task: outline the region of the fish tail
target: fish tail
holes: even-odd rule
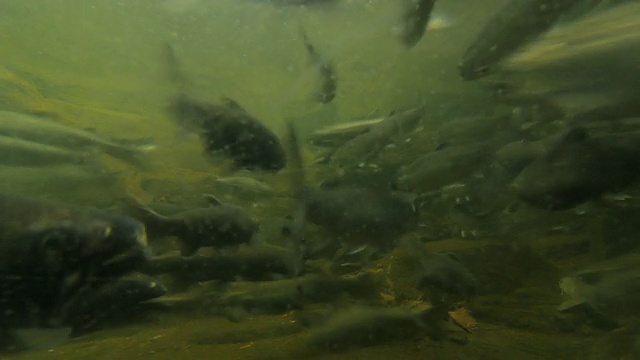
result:
[[[167,60],[169,77],[173,84],[177,86],[179,90],[179,93],[184,94],[188,86],[188,81],[186,76],[182,70],[182,67],[178,59],[173,45],[167,42],[164,46],[165,48],[165,55]]]

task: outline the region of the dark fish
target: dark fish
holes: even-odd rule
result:
[[[294,273],[296,264],[292,264],[291,251],[287,249],[263,246],[253,246],[249,248],[241,248],[236,252],[229,254],[196,255],[189,257],[183,257],[176,252],[152,258],[141,271],[153,275],[164,274],[168,273],[182,281],[188,282],[211,281],[209,280],[232,281],[238,278],[249,280],[271,280],[284,277]]]
[[[447,320],[449,314],[441,307],[436,307],[421,311],[417,311],[401,308],[354,307],[338,313],[317,329],[309,333],[308,345],[312,348],[322,351],[342,351],[356,347],[372,346],[389,341],[398,340],[428,335],[434,339],[442,339],[444,335],[442,327],[442,322]]]
[[[566,131],[549,151],[545,155],[534,160],[523,170],[513,183],[519,198],[526,203],[535,207],[551,210],[561,210],[570,208],[590,200],[599,198],[604,192],[620,190],[635,182],[640,175],[640,133],[625,133],[596,136],[591,136],[582,128],[578,127]]]
[[[230,99],[225,99],[221,102],[215,103],[203,102],[190,97],[186,93],[188,85],[186,78],[180,71],[178,62],[172,47],[167,44],[167,52],[172,81],[179,87],[179,92],[170,105],[170,113],[178,124],[188,130],[197,133],[203,142],[206,154],[212,155],[220,153],[232,159],[236,167],[249,170],[259,170],[276,171],[282,169],[286,163],[286,155],[283,147],[278,137],[259,120],[250,114],[236,102]]]
[[[488,20],[486,25],[466,51],[459,66],[459,72],[464,80],[474,80],[485,76],[492,72],[494,65],[528,41],[543,33],[553,26],[561,15],[565,14],[580,4],[596,5],[602,0],[511,0]]]
[[[6,195],[0,195],[0,289],[0,328],[20,326],[37,327],[61,326],[73,301],[91,287],[95,277],[118,277],[135,269],[150,257],[143,224],[131,218],[85,207],[78,207],[65,204]]]
[[[416,45],[423,36],[426,31],[426,29],[436,0],[404,0],[404,7],[402,17],[402,22],[401,41],[406,47],[410,48]]]
[[[337,187],[333,188],[322,188],[308,189],[305,195],[307,220],[326,229],[343,240],[350,238],[368,243],[374,244],[387,249],[393,246],[393,237],[401,234],[417,225],[418,216],[412,203],[399,194],[388,191],[376,191],[363,188],[347,187]]]
[[[378,295],[374,278],[370,273],[351,278],[323,275],[308,275],[299,278],[265,282],[261,283],[251,282],[234,282],[228,290],[213,302],[214,306],[225,309],[226,314],[239,320],[238,317],[247,314],[280,314],[295,309],[301,309],[305,305],[320,303],[329,303],[338,299],[353,298],[360,298],[377,300]]]
[[[208,196],[211,206],[204,208],[196,208],[168,215],[162,215],[135,199],[135,203],[132,207],[133,216],[138,218],[144,223],[151,238],[174,236],[181,240],[181,252],[183,256],[193,255],[201,246],[212,246],[218,248],[233,247],[249,242],[258,228],[258,224],[247,211],[240,207],[220,202],[212,196]]]
[[[138,273],[131,273],[120,278],[100,279],[95,279],[95,283],[91,290],[86,292],[75,300],[71,305],[65,321],[66,325],[72,326],[73,330],[72,336],[79,335],[103,325],[130,322],[140,310],[139,303],[159,297],[165,294],[167,289],[156,280],[146,275]]]
[[[337,89],[337,77],[333,66],[331,62],[323,56],[317,52],[305,33],[304,29],[301,28],[301,32],[304,44],[307,51],[310,63],[317,68],[321,82],[316,94],[315,99],[319,102],[325,104],[330,103],[335,98]]]
[[[290,240],[294,269],[294,276],[299,275],[303,271],[305,255],[304,233],[307,215],[306,202],[306,175],[300,146],[296,129],[292,123],[287,123],[287,142],[290,161],[290,184],[292,195],[296,201],[291,216],[291,224],[285,229],[283,229],[283,234],[286,234]]]
[[[420,241],[412,239],[404,239],[402,245],[405,251],[416,259],[420,266],[420,271],[417,285],[419,289],[428,292],[441,292],[467,299],[476,294],[477,286],[477,281],[471,272],[460,263],[449,256],[428,251]],[[432,303],[436,302],[431,295]]]
[[[229,99],[217,104],[201,102],[184,96],[180,96],[172,103],[172,111],[176,119],[188,129],[195,129],[202,139],[206,153],[211,155],[221,153],[231,158],[237,168],[252,170],[278,171],[284,167],[286,162],[286,155],[280,141],[276,135],[234,101]]]

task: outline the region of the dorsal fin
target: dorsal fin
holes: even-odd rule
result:
[[[206,200],[210,207],[223,205],[223,202],[213,195],[211,194],[203,194],[203,198]]]

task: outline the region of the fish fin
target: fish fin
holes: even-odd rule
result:
[[[557,311],[563,312],[575,307],[580,306],[586,303],[586,300],[582,299],[572,299],[565,301],[557,307]]]
[[[245,113],[247,112],[238,102],[228,97],[224,96],[222,99],[222,103],[227,107],[233,109],[241,111]]]
[[[207,202],[210,207],[219,206],[224,205],[224,203],[215,196],[211,194],[203,194],[202,196]]]
[[[173,84],[177,86],[180,94],[184,94],[186,90],[189,85],[187,78],[183,72],[182,67],[177,57],[174,46],[167,41],[164,45],[165,56],[167,60],[169,77]]]

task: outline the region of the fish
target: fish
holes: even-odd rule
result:
[[[26,140],[0,135],[0,151],[3,155],[0,160],[0,164],[5,166],[28,167],[38,167],[70,164],[79,165],[96,165],[95,160],[90,152],[76,151]]]
[[[509,143],[500,148],[495,154],[495,158],[497,163],[513,172],[517,173],[521,172],[524,168],[534,160],[545,155],[563,135],[561,134],[557,134],[539,140],[531,141],[525,141],[523,140]]]
[[[243,176],[231,176],[229,177],[216,177],[215,179],[216,189],[224,189],[234,194],[243,194],[253,196],[269,195],[270,196],[275,194],[276,190],[272,187],[254,178]]]
[[[435,0],[404,0],[403,3],[404,7],[402,15],[402,30],[400,33],[400,37],[401,41],[407,48],[411,48],[417,44],[423,36],[427,30],[432,11],[435,4]]]
[[[621,190],[636,182],[640,174],[640,163],[639,156],[640,133],[614,133],[598,136],[592,136],[582,127],[573,127],[563,132],[553,147],[548,150],[545,155],[537,158],[524,168],[512,184],[519,199],[523,202],[531,206],[548,210],[563,210],[572,208],[587,201],[597,199],[605,192]]]
[[[402,234],[417,225],[418,214],[412,202],[402,195],[391,191],[373,190],[361,187],[339,186],[328,188],[308,188],[305,195],[307,221],[320,226],[333,235],[341,242],[359,242],[357,246],[363,242],[376,246],[381,249],[388,249],[394,246],[394,237]]]
[[[637,254],[633,253],[605,260],[594,264],[588,268],[576,271],[560,279],[558,284],[566,300],[556,308],[561,312],[569,312],[583,310],[596,326],[608,329],[614,328],[626,324],[638,314],[638,301],[640,294],[637,269],[639,264],[639,258]]]
[[[237,169],[243,169],[253,171],[268,171],[275,172],[285,167],[286,163],[286,155],[283,145],[277,136],[258,119],[245,110],[240,104],[229,98],[225,98],[218,102],[206,102],[198,100],[188,95],[189,81],[180,69],[180,65],[172,46],[167,43],[166,47],[171,79],[178,89],[177,95],[170,101],[169,112],[175,122],[185,130],[198,134],[203,144],[205,155],[210,156],[221,154],[231,159]]]
[[[289,276],[296,271],[298,264],[293,263],[290,249],[264,245],[241,247],[235,253],[221,254],[198,254],[188,257],[181,256],[179,252],[175,251],[154,257],[144,265],[140,271],[146,274],[153,275],[169,274],[183,282],[196,282],[217,280],[226,282],[236,280],[240,278],[254,281],[279,279]]]
[[[534,38],[550,29],[562,15],[582,4],[586,4],[595,7],[601,0],[510,0],[493,15],[465,52],[458,68],[462,79],[467,81],[474,80],[489,75],[497,63]]]
[[[342,167],[354,167],[369,161],[374,157],[385,147],[395,139],[407,134],[415,129],[424,116],[424,107],[420,106],[404,111],[400,111],[386,118],[379,123],[371,127],[369,131],[362,134],[350,140],[338,148],[330,157],[332,163]]]
[[[327,59],[319,53],[317,51],[309,39],[302,27],[301,26],[300,30],[304,45],[307,52],[310,63],[317,69],[320,79],[320,85],[314,97],[320,103],[325,104],[329,103],[335,99],[337,88],[337,76],[333,64]]]
[[[43,146],[55,147],[67,151],[76,151],[80,153],[92,150],[100,151],[120,160],[136,165],[143,165],[141,155],[152,148],[152,145],[136,146],[114,139],[107,138],[85,130],[63,125],[52,120],[14,112],[0,111],[0,136],[41,144]],[[28,144],[22,143],[22,149]]]
[[[145,229],[143,224],[129,217],[89,207],[71,205],[66,203],[2,194],[0,198],[0,293],[0,328],[50,328],[63,327],[73,301],[93,287],[93,279],[103,277],[119,277],[142,265],[151,255],[147,245]]]
[[[601,116],[602,120],[616,116],[637,116],[638,112],[634,94],[636,84],[633,80],[638,73],[637,64],[634,60],[640,52],[640,5],[635,1],[600,11],[596,11],[584,17],[550,30],[538,38],[528,43],[496,65],[493,75],[482,80],[489,85],[501,88],[498,99],[507,102],[546,102],[558,108],[568,117],[579,117]]]
[[[318,146],[338,146],[356,137],[369,131],[371,127],[381,122],[385,119],[381,117],[372,119],[358,120],[324,127],[314,131],[307,136],[307,140],[310,144]]]
[[[332,3],[337,1],[335,0],[252,0],[262,3],[268,3],[273,5],[282,6],[296,6],[315,5],[327,3]]]
[[[397,173],[396,185],[398,189],[405,191],[427,192],[435,191],[444,186],[457,182],[476,171],[484,162],[490,152],[492,144],[478,143],[448,147],[435,151],[429,152],[419,157],[414,161],[407,165],[400,168]]]
[[[183,123],[187,122],[191,123],[188,127],[195,128],[201,138],[207,155],[222,154],[232,159],[236,168],[252,171],[280,171],[286,164],[286,155],[282,144],[275,134],[233,100],[227,99],[217,104],[201,102],[184,96],[179,96],[173,104],[173,115]]]
[[[354,306],[336,314],[324,324],[310,331],[306,344],[312,349],[325,352],[334,352],[347,350],[352,348],[372,346],[388,341],[397,340],[427,335],[433,339],[440,340],[445,337],[442,323],[448,319],[448,313],[441,307],[435,307],[424,310],[411,310],[399,307],[385,308],[366,306]]]
[[[211,195],[204,195],[209,201],[210,207],[195,208],[167,215],[162,215],[130,195],[131,203],[127,208],[131,216],[139,219],[144,223],[151,239],[174,236],[180,240],[182,256],[193,256],[202,246],[211,246],[218,248],[235,247],[250,242],[258,227],[257,221],[242,207],[223,203]]]
[[[288,238],[291,251],[293,268],[293,276],[298,276],[303,271],[306,255],[306,250],[304,240],[304,235],[307,218],[307,209],[306,205],[307,193],[306,171],[296,129],[292,122],[286,122],[287,132],[287,148],[290,160],[290,168],[289,185],[292,196],[295,200],[291,214],[291,221],[289,225],[282,229],[282,234]]]
[[[167,288],[153,278],[141,273],[134,272],[118,278],[101,278],[95,279],[92,288],[73,301],[64,323],[72,328],[71,336],[78,336],[108,324],[131,322],[135,317],[135,313],[139,312],[141,303],[160,297],[167,293]]]
[[[404,238],[401,243],[401,247],[409,254],[417,260],[420,269],[418,275],[417,288],[427,293],[437,291],[460,297],[465,300],[470,298],[476,294],[478,286],[475,276],[463,265],[448,255],[431,252],[427,250],[423,243],[416,239]],[[429,294],[433,304],[436,303],[439,299],[433,294]]]
[[[214,305],[225,309],[227,313],[232,308],[231,314],[237,315],[248,314],[281,314],[294,309],[301,309],[306,305],[320,303],[328,303],[345,297],[377,300],[378,295],[373,277],[370,273],[349,278],[337,276],[323,275],[307,275],[293,279],[288,279],[259,283],[251,282],[241,283],[235,282],[227,292],[214,301]]]

